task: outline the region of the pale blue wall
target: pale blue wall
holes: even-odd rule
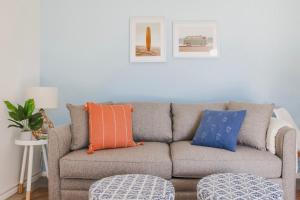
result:
[[[289,109],[300,125],[300,33],[300,4],[298,0],[151,0],[41,0],[41,84],[59,87],[60,106],[58,110],[50,112],[52,117],[56,123],[61,124],[70,120],[64,105],[66,102],[81,103],[88,101],[104,101],[151,100],[183,102],[217,101],[238,100],[256,102],[272,102],[285,107]],[[172,20],[217,20],[219,27],[221,54],[218,59],[176,59],[172,57]],[[165,16],[167,20],[167,47],[168,63],[129,64],[129,16]]]

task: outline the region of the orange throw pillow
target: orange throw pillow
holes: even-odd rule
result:
[[[126,147],[130,147],[137,146],[133,139],[132,128],[132,105],[108,105],[103,104],[87,103],[86,108],[88,112],[89,118],[89,141],[90,143],[88,153],[92,153],[96,150]]]

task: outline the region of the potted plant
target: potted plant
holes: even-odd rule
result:
[[[32,132],[40,130],[43,124],[43,119],[41,113],[39,112],[34,113],[35,108],[35,104],[33,99],[28,99],[27,101],[26,99],[24,106],[18,105],[20,104],[14,105],[8,101],[4,101],[5,104],[8,110],[8,113],[10,117],[8,120],[13,123],[11,123],[8,127],[9,128],[13,127],[21,129],[20,139],[28,140],[32,139]]]

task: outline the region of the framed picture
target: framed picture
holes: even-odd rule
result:
[[[194,58],[201,57],[217,57],[219,54],[218,42],[217,33],[217,27],[216,22],[212,21],[175,21],[173,24],[173,53],[174,57],[180,57],[187,58],[196,57]]]
[[[130,20],[130,62],[166,62],[166,49],[165,26],[165,17],[132,17]]]

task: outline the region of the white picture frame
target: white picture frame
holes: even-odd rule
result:
[[[131,17],[130,20],[130,63],[139,62],[167,62],[166,55],[166,44],[165,21],[165,17]],[[149,45],[149,33],[150,35],[150,48]]]
[[[217,23],[214,21],[173,21],[173,56],[179,58],[214,58],[219,56],[219,47],[217,29]]]

